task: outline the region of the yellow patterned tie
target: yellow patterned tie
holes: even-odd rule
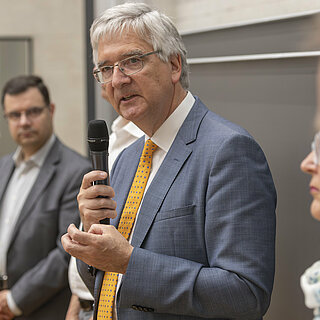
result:
[[[118,230],[128,241],[135,219],[136,215],[142,199],[147,181],[150,173],[153,153],[157,147],[149,138],[145,144],[134,179],[132,184],[119,223]],[[100,294],[98,309],[97,319],[112,319],[112,315],[115,295],[117,285],[118,273],[109,272],[105,272]]]

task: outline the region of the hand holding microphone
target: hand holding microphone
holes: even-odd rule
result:
[[[67,252],[88,264],[88,271],[93,275],[95,275],[97,268],[104,271],[110,271],[125,273],[133,248],[129,243],[119,232],[115,227],[101,224],[109,224],[110,219],[116,218],[116,202],[112,199],[115,193],[111,187],[103,187],[93,188],[92,185],[109,185],[109,178],[103,179],[106,175],[99,173],[101,172],[91,171],[84,176],[78,197],[78,201],[84,232],[79,230],[73,225],[69,226],[68,230],[68,234],[64,236],[63,241],[64,247]],[[101,120],[95,120],[89,122],[88,131],[88,140],[92,165],[94,170],[103,171],[108,173],[108,143],[109,141],[107,127],[105,121]],[[104,255],[99,254],[102,245],[106,254]]]
[[[88,129],[88,141],[92,165],[94,170],[84,175],[77,199],[82,222],[83,224],[83,230],[79,230],[76,226],[70,225],[68,229],[68,233],[62,237],[62,242],[66,251],[77,258],[85,262],[88,266],[88,271],[94,276],[97,270],[110,271],[125,274],[133,249],[133,247],[114,226],[108,225],[110,219],[114,219],[118,216],[116,210],[117,204],[113,199],[115,195],[113,188],[109,186],[108,169],[108,144],[109,140],[107,127],[105,121],[101,120],[95,120],[89,122]],[[104,255],[100,254],[103,247]]]

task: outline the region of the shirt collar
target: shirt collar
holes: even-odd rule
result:
[[[131,135],[137,138],[141,137],[144,134],[142,130],[137,127],[134,123],[125,119],[121,116],[118,116],[114,121],[111,126],[112,132],[117,133],[122,131],[122,130],[126,131]]]
[[[54,143],[56,138],[54,134],[51,135],[51,136],[43,146],[34,154],[26,161],[24,161],[21,146],[18,146],[18,147],[13,156],[13,159],[15,163],[16,167],[19,167],[23,162],[32,162],[39,167],[41,167],[49,151]]]
[[[185,120],[193,105],[195,101],[195,99],[189,91],[184,99],[180,104],[155,133],[151,139],[157,146],[166,152],[168,152],[180,128]],[[146,134],[146,140],[150,138]]]

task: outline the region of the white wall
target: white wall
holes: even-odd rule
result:
[[[234,0],[180,0],[168,1],[146,0],[145,2],[154,5],[172,17],[176,24],[180,32],[184,32],[188,31],[214,27],[243,22],[272,17],[320,9],[320,0]]]
[[[55,125],[55,130],[58,136],[69,146],[83,154],[86,154],[86,97],[85,66],[86,62],[85,51],[85,2],[81,0],[0,0],[0,37],[27,36],[33,38],[33,57],[34,73],[43,77],[49,88],[52,100],[56,104]]]

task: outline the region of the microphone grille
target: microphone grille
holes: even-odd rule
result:
[[[88,129],[88,141],[89,147],[91,151],[104,151],[108,149],[109,142],[109,138],[107,126],[105,121],[103,120],[93,120],[89,122]]]

